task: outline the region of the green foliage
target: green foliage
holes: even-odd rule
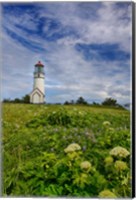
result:
[[[111,106],[120,108],[124,109],[122,108],[124,107],[119,104],[117,104],[117,100],[112,98],[106,98],[102,103],[103,106]]]
[[[120,197],[131,197],[130,170],[130,115],[129,111],[118,109],[99,108],[84,106],[37,105],[25,104],[3,104],[3,117],[2,121],[3,133],[2,141],[3,145],[2,153],[3,151],[3,196],[31,196],[54,197],[61,197],[65,196],[70,197],[111,197],[115,196]]]
[[[26,94],[28,95],[26,95],[22,98],[22,102],[25,103],[30,103],[30,95]]]
[[[117,100],[116,100],[112,98],[106,98],[102,104],[102,105],[115,106],[116,106]]]
[[[22,99],[16,98],[13,100],[9,99],[5,99],[4,98],[3,103],[30,103],[30,95],[26,94],[26,95],[21,98]]]
[[[79,97],[76,102],[76,104],[82,104],[86,105],[87,104],[87,100],[86,102],[85,100],[83,97]]]

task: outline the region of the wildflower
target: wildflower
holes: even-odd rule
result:
[[[86,151],[86,146],[83,146],[82,149],[84,151]]]
[[[58,132],[58,128],[56,128],[55,127],[54,132]]]
[[[127,165],[126,162],[125,162],[118,160],[117,160],[114,165],[117,171],[121,171],[127,169]]]
[[[90,162],[88,161],[83,161],[80,165],[81,169],[86,170],[90,170],[92,166]]]
[[[46,168],[49,168],[49,165],[46,165]]]
[[[89,132],[85,132],[85,135],[88,136],[89,136]]]
[[[76,151],[81,150],[80,144],[79,146],[77,143],[73,143],[73,144],[68,145],[68,147],[63,150],[65,151],[63,152],[68,153]]]
[[[84,112],[80,111],[78,112],[80,116],[83,116],[84,114]]]
[[[21,127],[17,124],[15,124],[16,128],[17,128]]]
[[[99,197],[102,198],[107,198],[105,197],[110,198],[116,198],[117,197],[114,193],[107,189],[104,190],[99,193]]]
[[[110,151],[110,155],[120,157],[126,158],[124,157],[127,157],[130,153],[127,151],[128,150],[122,147],[118,146],[114,148]]]
[[[112,124],[108,121],[104,121],[103,124],[105,126],[110,126]]]
[[[108,164],[108,165],[113,163],[113,158],[110,156],[109,156],[105,158],[105,163]]]
[[[50,151],[53,152],[54,150],[54,148],[51,148]]]

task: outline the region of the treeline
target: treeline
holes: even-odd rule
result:
[[[101,103],[92,102],[94,103],[88,103],[83,97],[79,97],[76,101],[72,100],[70,101],[66,101],[65,100],[64,105],[85,105],[100,106],[108,106],[120,108],[125,108],[122,105],[118,104],[116,99],[112,98],[107,98]],[[26,95],[20,99],[18,98],[13,99],[15,100],[5,99],[2,101],[5,103],[30,103],[30,97],[28,94]],[[60,103],[54,103],[57,105],[57,104],[59,105],[63,105]],[[46,103],[49,104],[51,103]]]
[[[77,101],[72,100],[69,102],[70,101],[65,101],[64,105],[71,105],[75,104],[82,105],[86,105],[101,106],[109,106],[123,108],[123,106],[117,103],[117,100],[112,98],[107,98],[101,103],[92,102],[94,103],[88,103],[83,97],[79,97],[77,100]]]
[[[30,96],[29,95],[25,95],[25,96],[20,99],[21,98],[16,98],[12,100],[10,99],[4,99],[3,102],[6,103],[30,103]]]

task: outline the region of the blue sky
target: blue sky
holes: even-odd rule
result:
[[[33,88],[33,77],[34,65],[40,60],[45,66],[45,84],[46,102],[54,103],[59,102],[63,103],[67,100],[77,100],[78,97],[82,96],[89,102],[102,102],[105,98],[110,97],[117,99],[118,102],[122,104],[130,102],[131,90],[131,6],[131,2],[124,2],[120,3],[114,2],[53,2],[31,3],[19,3],[2,3],[2,60],[2,98],[19,98],[31,92]]]

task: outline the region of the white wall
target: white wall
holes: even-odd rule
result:
[[[40,97],[36,92],[33,96],[33,103],[40,103]]]
[[[36,91],[30,95],[30,103],[39,104],[40,103],[44,103],[45,101],[44,96],[40,93],[39,93]]]
[[[44,75],[42,74],[41,73],[39,78],[36,74],[34,77],[34,88],[33,89],[37,88],[44,94],[45,94],[44,87]]]
[[[45,97],[44,83],[44,79],[45,77],[43,73],[34,73],[34,79],[33,90],[31,94],[30,95],[30,103],[39,104],[39,103],[43,103],[45,102],[44,95]]]

